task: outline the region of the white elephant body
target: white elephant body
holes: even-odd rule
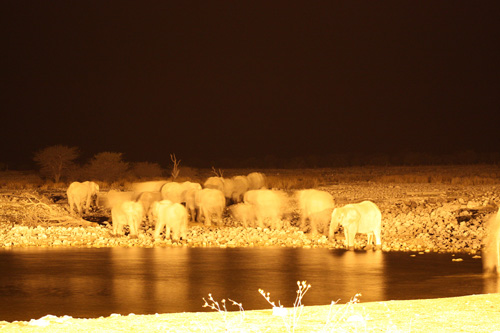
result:
[[[195,193],[195,204],[199,210],[199,215],[200,219],[204,218],[204,224],[210,227],[214,214],[219,223],[222,223],[222,214],[224,210],[225,206],[225,198],[223,192],[216,189],[206,188],[201,190],[200,190]]]
[[[227,200],[226,202],[229,203],[232,199],[235,185],[233,179],[224,178],[223,180],[222,178],[223,184],[223,191],[224,195]]]
[[[201,184],[199,183],[187,181],[186,181],[182,183],[181,184],[182,188],[181,195],[181,201],[182,203],[186,203],[187,199],[187,192],[191,190],[201,190],[202,188]]]
[[[110,190],[106,195],[105,199],[106,201],[106,208],[111,209],[116,206],[120,206],[123,202],[128,201],[135,201],[136,194],[132,191],[124,191]]]
[[[262,173],[257,172],[254,172],[250,173],[246,176],[248,181],[249,190],[264,189],[266,185],[265,175]]]
[[[94,182],[88,181],[82,182],[84,183],[76,182],[71,183],[67,190],[67,195],[69,206],[69,211],[71,215],[76,207],[76,212],[81,216],[85,207],[84,213],[88,213],[89,210],[92,203],[95,203],[97,206],[97,197],[99,190],[99,186]]]
[[[164,184],[162,188],[161,187],[161,192],[163,200],[169,200],[174,203],[181,203],[182,201],[182,197],[183,187],[180,183],[174,182],[171,182]]]
[[[196,193],[202,189],[193,188],[188,190],[187,190],[184,195],[186,202],[186,208],[190,217],[191,221],[196,221],[198,220],[198,216],[197,212],[199,211],[199,208],[196,203]]]
[[[297,191],[295,195],[297,200],[300,212],[300,228],[304,231],[307,227],[307,222],[308,220],[311,228],[311,233],[317,234],[319,229],[325,232],[328,228],[330,221],[332,211],[334,207],[334,200],[332,195],[325,191],[310,189]]]
[[[154,181],[138,182],[132,183],[131,190],[137,194],[138,195],[143,192],[159,192],[164,184],[165,184],[171,181],[165,180],[157,180],[159,181]]]
[[[254,211],[257,224],[259,227],[264,228],[266,224],[275,229],[280,229],[282,225],[282,219],[286,201],[286,196],[282,191],[262,189],[260,190],[251,190],[246,192],[244,196],[244,202],[252,206]]]
[[[241,222],[244,227],[254,227],[255,225],[255,213],[252,205],[248,203],[239,203],[231,206],[230,209],[231,214],[235,220]]]
[[[243,201],[243,197],[245,192],[247,192],[249,188],[249,184],[248,180],[246,176],[236,176],[232,178],[233,184],[233,190],[231,196],[232,201],[235,203],[239,203]]]
[[[352,249],[354,248],[354,241],[356,233],[367,234],[368,236],[367,248],[372,246],[374,236],[377,248],[381,247],[381,213],[376,204],[370,201],[364,201],[356,204],[349,204],[339,208],[335,208],[332,213],[331,217],[329,237],[332,238],[339,225],[343,226],[345,237],[345,244],[347,248]]]
[[[151,224],[153,221],[151,214],[151,208],[153,203],[162,200],[162,197],[161,192],[157,191],[146,191],[141,193],[140,193],[136,201],[140,203],[143,207],[143,214],[144,214],[143,218],[147,218]]]
[[[143,217],[143,207],[141,203],[134,201],[125,201],[120,204],[114,206],[111,210],[113,229],[113,235],[123,235],[123,227],[128,224],[129,227],[131,237],[137,237],[139,228]]]
[[[222,178],[223,177],[209,177],[205,182],[203,185],[204,188],[216,189],[224,192],[224,182]]]
[[[182,236],[182,239],[186,239],[188,226],[188,217],[186,208],[181,203],[173,203],[168,200],[162,200],[154,204],[154,208],[156,219],[154,238],[156,239],[160,238],[160,235],[165,227],[165,238],[170,240],[170,236],[174,241],[179,241]]]

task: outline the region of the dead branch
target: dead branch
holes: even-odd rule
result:
[[[216,170],[215,167],[212,166],[212,172],[218,177],[223,178],[223,171],[220,169]]]
[[[170,157],[173,163],[174,163],[171,175],[174,180],[178,177],[180,171],[179,169],[179,165],[181,161],[182,160],[179,160],[177,161],[175,154],[170,154]]]

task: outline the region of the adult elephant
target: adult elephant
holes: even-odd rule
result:
[[[143,217],[143,207],[141,203],[134,201],[125,201],[120,204],[114,206],[111,210],[113,230],[113,234],[116,236],[123,235],[123,228],[126,224],[129,226],[130,236],[134,238],[137,237],[139,228]]]
[[[179,241],[181,238],[186,240],[188,225],[188,216],[186,208],[181,203],[173,203],[167,199],[154,203],[152,209],[156,218],[154,237],[155,239],[159,239],[162,231],[165,229],[165,238],[168,239],[172,238],[173,241]]]
[[[255,214],[254,209],[252,205],[247,203],[239,203],[230,206],[229,209],[233,218],[237,221],[241,222],[242,226],[246,228],[247,227],[255,227]]]
[[[266,223],[268,225],[273,229],[281,229],[282,223],[282,219],[285,207],[286,200],[286,196],[282,191],[262,189],[260,190],[253,190],[247,191],[244,195],[244,203],[251,205],[258,227],[264,228]]]
[[[147,218],[150,224],[151,222],[152,224],[153,220],[151,214],[151,208],[153,203],[159,201],[163,200],[162,199],[161,193],[158,191],[146,191],[141,193],[140,193],[136,201],[140,203],[143,207],[143,218]]]
[[[257,172],[251,172],[246,176],[248,181],[249,186],[249,190],[263,189],[266,185],[265,175],[263,173]]]
[[[111,209],[116,206],[121,205],[123,202],[128,201],[135,201],[137,194],[132,191],[122,191],[112,189],[112,190],[108,191],[105,197],[105,204],[106,208]]]
[[[243,197],[245,192],[249,191],[249,184],[248,180],[246,176],[235,176],[232,178],[233,184],[233,191],[231,197],[232,201],[235,203],[239,203],[243,201]]]
[[[71,215],[75,207],[77,213],[81,216],[85,206],[85,213],[89,213],[88,212],[92,203],[94,203],[97,207],[97,196],[99,192],[99,187],[97,183],[90,181],[86,181],[82,183],[78,182],[71,183],[67,190],[67,195],[69,206],[69,211]]]
[[[367,250],[371,248],[373,243],[373,236],[375,240],[376,249],[380,249],[381,245],[381,213],[376,204],[370,201],[364,201],[356,204],[349,204],[339,208],[335,208],[332,213],[331,218],[329,234],[329,238],[333,239],[334,233],[341,224],[344,230],[346,248],[347,247],[350,251],[354,249],[354,241],[356,233],[368,234]]]
[[[334,200],[332,195],[328,192],[314,189],[299,190],[295,194],[298,204],[300,212],[300,227],[303,231],[307,229],[307,221],[309,221],[311,232],[313,234],[317,234],[318,230],[322,230],[326,234],[330,223],[331,215],[334,205]]]
[[[162,198],[165,200],[169,200],[175,203],[186,203],[186,191],[193,189],[201,189],[201,184],[188,181],[182,183],[173,182],[167,183],[161,188]]]
[[[143,192],[159,192],[164,184],[165,184],[171,181],[168,180],[159,180],[155,181],[137,182],[131,184],[131,190],[137,195],[138,195]]]
[[[206,188],[201,190],[200,190],[195,193],[195,204],[199,211],[199,217],[200,221],[203,217],[205,226],[210,226],[212,221],[214,215],[219,223],[222,224],[222,214],[224,210],[225,206],[225,199],[224,194],[221,190]]]
[[[213,177],[209,177],[204,183],[203,186],[204,188],[217,189],[221,191],[224,191],[224,181],[222,177],[218,177],[212,176]]]
[[[174,203],[181,203],[182,199],[183,186],[180,183],[176,182],[170,182],[165,184],[164,184],[161,189],[161,193],[163,201],[164,200],[169,200]]]

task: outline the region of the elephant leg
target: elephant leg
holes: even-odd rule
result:
[[[74,206],[74,200],[70,197],[68,197],[69,210],[70,216],[73,212],[75,204]]]
[[[303,231],[307,230],[306,229],[306,218],[302,213],[300,220],[300,224],[299,229]]]
[[[123,233],[123,224],[120,222],[117,223],[117,228],[115,234],[116,235],[120,235],[120,237]]]
[[[183,240],[186,240],[187,238],[187,227],[188,226],[184,225],[180,227],[180,235]]]
[[[165,226],[165,223],[161,221],[157,221],[155,228],[154,237],[155,239],[159,239],[162,231]]]
[[[314,236],[318,234],[317,221],[314,219],[312,219],[310,223],[311,225],[311,234]]]
[[[204,213],[203,213],[205,221],[204,222],[205,226],[211,226],[211,215],[208,211],[204,210]]]
[[[172,226],[172,239],[177,242],[180,240],[180,227],[178,226]]]
[[[347,227],[344,227],[345,240],[347,249],[350,250],[354,250],[354,241],[356,233],[352,230],[348,230],[350,229],[349,226],[345,226]]]
[[[381,248],[381,232],[380,230],[376,230],[373,232],[375,239],[375,248],[376,250],[380,250]]]
[[[138,225],[137,221],[133,218],[132,218],[129,223],[130,233],[131,237],[136,238],[137,238],[138,233],[138,229],[137,225]]]
[[[171,227],[167,225],[166,228],[165,237],[167,240],[170,239],[171,229]]]
[[[344,238],[345,236],[344,243],[345,247],[348,248],[349,246],[349,241],[348,243],[349,236],[349,232],[347,228],[345,226],[344,229]]]
[[[87,196],[86,200],[85,209],[85,213],[88,213],[90,209],[91,198],[91,194],[89,193]]]
[[[218,217],[218,222],[216,223],[220,226],[223,226],[223,221],[222,217],[223,211],[222,209],[219,213],[218,211],[217,219]]]
[[[368,233],[367,234],[367,246],[366,244],[365,250],[371,250],[373,247],[373,243],[374,233],[372,232]]]

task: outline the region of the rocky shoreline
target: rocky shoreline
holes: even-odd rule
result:
[[[493,185],[475,186],[459,186],[423,184],[412,184],[386,185],[370,183],[325,186],[321,188],[335,194],[337,205],[368,199],[377,203],[381,210],[383,219],[382,251],[446,252],[480,254],[485,233],[485,223],[491,215],[497,211],[497,205],[500,201],[496,195],[498,187]],[[7,221],[0,223],[0,248],[38,247],[158,247],[179,246],[202,247],[262,247],[267,246],[316,248],[316,247],[337,249],[344,248],[342,231],[337,232],[335,239],[331,240],[325,235],[312,235],[302,231],[296,226],[297,215],[288,216],[283,229],[275,230],[256,228],[246,228],[238,226],[227,213],[224,218],[224,226],[216,226],[206,227],[199,223],[190,223],[187,239],[179,242],[153,239],[153,228],[144,227],[137,239],[126,236],[116,237],[111,236],[111,227],[106,221],[102,224],[85,221],[85,224],[60,225],[56,223],[27,226]],[[357,235],[357,248],[361,248],[365,245],[366,235]],[[58,204],[62,211],[64,204]]]

